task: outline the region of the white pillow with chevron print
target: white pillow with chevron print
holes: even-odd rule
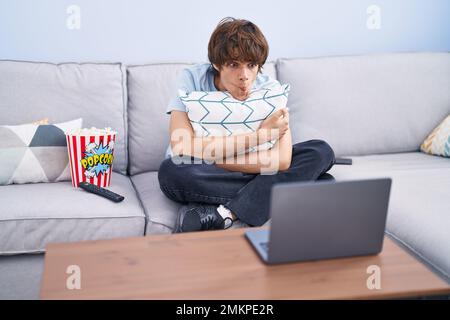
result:
[[[272,114],[276,110],[286,107],[290,86],[288,84],[263,88],[252,91],[246,100],[240,101],[232,97],[229,92],[217,91],[194,91],[189,93],[179,90],[179,94],[180,98],[186,107],[186,111],[196,136],[200,137],[213,136],[227,136],[253,132],[257,130],[263,120]],[[273,140],[249,149],[249,153],[258,150],[268,150],[275,144],[276,140]]]
[[[46,125],[33,124],[13,125],[14,126],[0,125],[0,185],[45,182],[53,182],[70,180],[70,172],[68,154],[65,133],[66,131],[80,129],[82,126],[82,118],[62,123]]]
[[[448,115],[429,135],[424,141],[421,145],[420,149],[424,152],[429,154],[446,157],[450,157],[450,115]]]

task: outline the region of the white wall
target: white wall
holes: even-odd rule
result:
[[[0,59],[10,59],[61,62],[66,61],[120,61],[130,64],[157,62],[191,62],[206,61],[209,36],[220,19],[227,15],[252,20],[262,29],[270,44],[270,60],[280,57],[291,57],[337,55],[408,51],[450,51],[450,1],[446,0],[322,0],[314,1],[297,0],[271,1],[267,0],[191,1],[174,0],[154,1],[146,0],[0,0]],[[375,4],[380,10],[379,19],[366,9]],[[66,13],[72,4],[80,10],[79,21],[76,13]],[[379,29],[368,29],[368,21],[379,25]],[[80,28],[70,29],[79,22]]]

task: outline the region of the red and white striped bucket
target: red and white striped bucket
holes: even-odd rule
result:
[[[76,134],[66,133],[67,142],[70,165],[72,181],[72,185],[77,188],[80,182],[88,182],[96,185],[100,187],[109,187],[111,182],[112,166],[114,157],[113,153],[116,136],[116,132],[112,131],[106,134]]]

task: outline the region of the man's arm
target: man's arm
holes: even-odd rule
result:
[[[231,171],[237,171],[245,173],[259,174],[265,172],[270,172],[274,173],[278,171],[285,171],[290,167],[292,158],[292,139],[290,129],[288,129],[284,135],[280,138],[270,150],[266,150],[243,154],[230,158],[225,159],[223,163],[215,163],[216,166]]]
[[[287,112],[284,110],[280,110],[275,113],[273,118],[269,118],[266,123],[268,127],[260,128],[254,132],[229,136],[195,137],[194,132],[186,112],[180,111],[172,111],[169,128],[171,140],[170,142],[173,155],[186,155],[212,161],[220,161],[244,152],[249,149],[258,145],[277,138],[282,130],[273,130],[273,126],[281,126],[280,122],[278,119],[282,114]]]
[[[222,160],[229,157],[232,157],[262,143],[269,141],[273,138],[268,134],[264,134],[261,129],[254,132],[231,136],[194,137],[194,133],[186,112],[178,111],[172,111],[170,124],[171,140],[171,147],[174,155],[184,155],[193,156],[197,158],[208,160]]]

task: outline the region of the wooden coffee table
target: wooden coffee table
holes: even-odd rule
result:
[[[245,229],[228,230],[153,236],[49,245],[45,257],[45,267],[41,290],[41,299],[361,299],[411,297],[450,294],[450,286],[390,239],[385,237],[383,252],[379,255],[267,266],[261,260],[244,236]],[[372,275],[367,273],[367,268],[372,265],[380,266],[381,289],[367,289],[367,279]],[[66,283],[71,274],[65,273],[70,265],[79,266],[81,289],[68,289]]]

